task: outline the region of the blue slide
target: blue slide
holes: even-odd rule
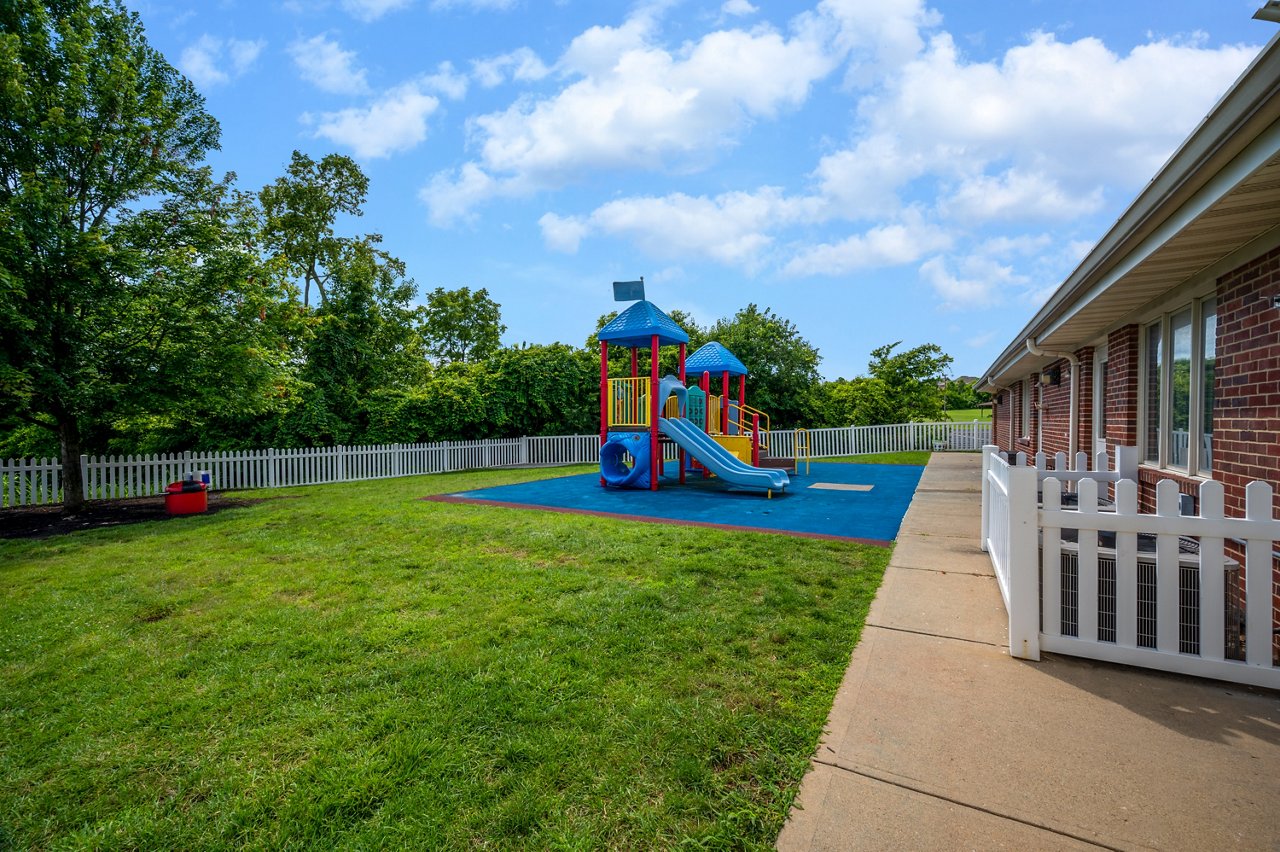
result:
[[[788,475],[782,470],[758,468],[743,462],[707,435],[697,426],[686,418],[659,418],[659,431],[671,438],[679,446],[691,454],[709,470],[728,484],[770,490],[784,490],[789,483]]]

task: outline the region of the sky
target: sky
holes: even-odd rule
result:
[[[126,0],[141,17],[151,43],[196,84],[223,131],[210,163],[255,190],[281,176],[295,148],[316,158],[335,152],[354,157],[371,180],[364,216],[338,223],[341,234],[380,233],[420,288],[485,288],[502,307],[506,343],[586,343],[599,316],[614,309],[611,281],[644,278],[648,299],[664,310],[683,309],[705,326],[754,302],[788,320],[820,351],[825,378],[864,375],[871,350],[886,343],[936,344],[953,357],[952,375],[979,375],[1066,277],[1275,33],[1276,25],[1250,19],[1262,0],[823,0],[811,3],[762,0],[660,0],[630,3],[569,0]]]

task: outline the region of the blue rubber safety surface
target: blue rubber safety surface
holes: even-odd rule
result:
[[[856,539],[884,543],[894,540],[923,471],[922,466],[814,462],[806,475],[803,463],[785,491],[767,499],[765,492],[731,489],[716,479],[703,480],[700,474],[690,473],[684,486],[674,476],[661,478],[659,491],[601,487],[598,472],[495,487],[447,495],[451,500],[480,500],[567,511],[601,513],[657,521],[728,526],[814,536]],[[824,484],[830,486],[871,486],[870,491],[810,487]],[[669,473],[676,473],[674,462],[668,464]]]

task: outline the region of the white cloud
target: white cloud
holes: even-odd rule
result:
[[[978,174],[965,179],[951,197],[940,202],[941,209],[952,218],[971,221],[1044,219],[1055,220],[1068,220],[1095,212],[1103,206],[1102,186],[1096,186],[1086,192],[1068,193],[1056,180],[1041,172],[1027,172],[1012,168],[999,175]]]
[[[521,98],[506,109],[473,119],[470,130],[481,155],[472,165],[494,179],[492,185],[519,185],[530,191],[559,187],[591,171],[629,169],[668,171],[699,168],[719,149],[733,144],[752,121],[773,119],[807,100],[812,84],[829,74],[839,64],[839,54],[831,49],[832,27],[815,27],[812,14],[795,19],[790,36],[762,25],[748,32],[736,29],[715,31],[673,50],[657,44],[657,10],[644,6],[618,27],[595,26],[575,37],[554,68],[574,80],[550,98]],[[500,79],[501,66],[479,64],[477,76],[486,86]],[[442,174],[428,186],[447,191]]]
[[[503,11],[513,8],[516,4],[516,0],[433,0],[431,5],[433,9],[441,10],[461,7],[475,11]]]
[[[525,46],[509,53],[487,59],[472,61],[473,73],[480,85],[486,88],[496,87],[505,81],[509,75],[512,80],[523,82],[537,81],[547,76],[549,70],[532,50]]]
[[[245,74],[254,63],[267,44],[264,40],[252,40],[222,39],[205,33],[181,52],[178,63],[180,70],[200,88],[209,88],[224,84]]]
[[[426,120],[439,106],[439,99],[423,92],[420,82],[414,81],[397,87],[385,93],[366,108],[350,108],[335,112],[324,113],[317,117],[304,115],[303,122],[315,125],[315,135],[349,147],[362,159],[380,158],[414,147],[426,138]]]
[[[318,35],[308,39],[295,41],[289,46],[288,51],[303,78],[323,91],[336,94],[358,95],[369,92],[366,70],[358,65],[356,54],[352,51],[345,50],[335,41],[330,40],[324,35]]]
[[[939,175],[967,176],[997,170],[1052,182],[1066,204],[1085,206],[1101,182],[1132,186],[1145,182],[1253,56],[1252,48],[1232,46],[1212,50],[1167,42],[1140,45],[1125,56],[1116,55],[1094,37],[1066,43],[1039,32],[1025,44],[1008,50],[1000,63],[965,63],[948,34],[935,35],[924,55],[906,64],[888,92],[863,101],[859,110],[873,132],[889,135],[901,149],[924,157]]]
[[[465,96],[469,83],[468,76],[458,73],[450,62],[444,61],[439,64],[435,73],[421,78],[423,85],[432,90],[440,93],[453,100],[460,100]]]
[[[548,212],[538,220],[546,246],[553,250],[569,254],[576,253],[582,240],[590,230],[590,225],[579,217],[564,217]]]
[[[726,0],[721,7],[722,14],[729,16],[747,16],[755,14],[759,9],[746,0]]]
[[[504,195],[520,194],[520,188],[496,181],[473,163],[466,163],[455,173],[438,173],[419,192],[420,199],[428,206],[429,220],[435,226],[442,227],[472,218],[474,207],[483,200]]]
[[[404,8],[411,4],[414,0],[342,0],[342,7],[349,13],[361,20],[366,22],[376,20],[388,12]]]
[[[795,276],[842,276],[868,269],[901,265],[913,262],[926,254],[948,247],[954,239],[949,233],[924,221],[918,215],[909,215],[906,221],[877,226],[863,233],[852,235],[836,243],[828,243],[805,247],[799,250],[783,269],[784,274]]]
[[[764,253],[774,241],[771,232],[788,224],[812,219],[817,205],[813,198],[787,198],[777,188],[765,187],[753,193],[732,192],[713,197],[694,197],[679,193],[661,197],[637,197],[615,200],[602,205],[586,217],[562,217],[547,213],[540,222],[547,247],[562,251],[576,251],[581,240],[592,232],[631,239],[652,255],[663,257],[689,257],[752,269],[760,263]]]

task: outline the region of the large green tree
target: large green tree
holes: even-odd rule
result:
[[[485,288],[473,291],[468,286],[451,290],[438,287],[427,296],[424,332],[428,349],[438,363],[443,364],[483,360],[501,347],[501,335],[507,328],[501,322],[501,306],[491,298]]]
[[[13,415],[57,432],[61,449],[65,507],[74,512],[84,501],[79,466],[84,422],[98,416],[103,397],[101,355],[110,348],[121,318],[136,301],[138,280],[148,274],[137,253],[117,234],[121,218],[133,202],[165,196],[189,200],[196,196],[182,181],[218,142],[219,129],[193,86],[147,43],[140,20],[117,0],[8,0],[0,5],[0,404]],[[153,370],[138,370],[129,381],[146,384],[156,377]],[[181,217],[195,212],[187,205],[171,211]]]
[[[289,272],[302,282],[303,303],[309,307],[311,288],[315,287],[322,303],[328,298],[328,289],[356,238],[338,236],[333,230],[338,214],[361,216],[369,181],[355,161],[343,155],[330,154],[317,161],[295,149],[285,174],[261,190],[259,195],[265,215],[264,232],[270,249],[285,259]]]
[[[944,390],[949,379],[948,370],[953,359],[935,344],[924,344],[905,351],[895,352],[901,340],[872,350],[868,370],[871,377],[883,383],[892,407],[886,422],[898,423],[937,420],[944,416]]]
[[[706,333],[707,339],[721,343],[738,357],[748,369],[747,403],[769,414],[774,428],[809,425],[813,393],[820,381],[818,366],[820,359],[819,351],[802,337],[794,324],[766,308],[762,310],[755,304],[750,304],[729,319],[718,320]]]

